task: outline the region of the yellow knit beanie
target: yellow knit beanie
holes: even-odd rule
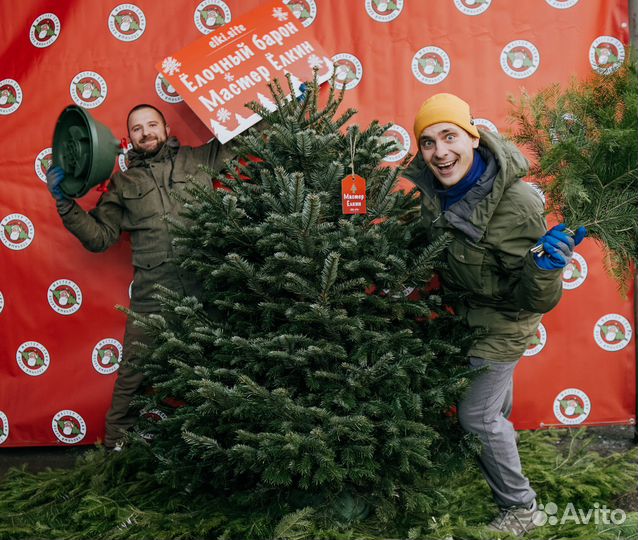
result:
[[[426,100],[421,106],[416,116],[414,124],[414,131],[417,143],[424,129],[432,125],[443,122],[449,122],[457,125],[476,138],[480,138],[479,132],[474,124],[468,103],[454,95],[446,93],[439,93]]]

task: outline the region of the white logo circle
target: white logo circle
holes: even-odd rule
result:
[[[478,129],[479,126],[492,133],[498,134],[499,132],[495,124],[489,120],[484,118],[473,118],[474,124]]]
[[[365,8],[368,15],[377,22],[387,23],[392,21],[400,15],[404,6],[404,0],[396,0],[392,1],[384,0],[365,0]]]
[[[545,0],[547,4],[557,9],[567,9],[572,7],[577,4],[579,0]]]
[[[0,292],[0,312],[1,314],[4,309],[5,303],[4,297],[1,291]]]
[[[492,0],[454,0],[455,7],[464,14],[472,16],[479,15],[486,11],[490,7]]]
[[[131,143],[128,143],[124,153],[120,153],[118,156],[118,164],[121,171],[121,172],[125,172],[128,168],[127,159],[128,150],[129,152],[133,147]]]
[[[121,41],[128,42],[136,40],[144,33],[146,26],[146,21],[144,13],[140,8],[133,4],[125,3],[117,6],[110,12],[108,20],[108,26],[110,31],[114,37]]]
[[[61,26],[59,18],[54,13],[45,13],[36,18],[31,25],[31,29],[29,34],[32,45],[38,48],[43,48],[48,47],[54,43],[57,39],[59,37]]]
[[[350,90],[356,87],[361,81],[363,74],[363,68],[359,59],[354,55],[347,53],[341,53],[334,55],[331,59],[334,65],[334,69],[336,73],[335,82],[335,87],[338,91],[345,87],[346,90]]]
[[[82,302],[82,293],[77,284],[70,280],[66,279],[60,279],[53,282],[48,289],[48,300],[51,307],[54,311],[63,315],[70,315],[76,312],[80,309]]]
[[[156,92],[161,99],[166,102],[172,104],[182,102],[183,98],[179,95],[173,85],[168,82],[162,75],[163,74],[158,74],[155,81],[155,88]]]
[[[392,163],[402,160],[409,152],[411,144],[410,136],[407,130],[403,127],[397,124],[393,124],[385,132],[383,136],[387,142],[394,142],[397,149],[384,158],[384,161]]]
[[[0,81],[0,115],[9,115],[16,111],[20,106],[22,102],[22,91],[20,86],[15,80],[7,78]]]
[[[10,429],[8,418],[4,412],[0,410],[0,445],[4,443],[9,437]]]
[[[543,324],[539,323],[538,327],[535,334],[531,339],[526,350],[524,351],[523,356],[532,356],[536,355],[541,352],[546,344],[547,340],[547,332]]]
[[[39,179],[45,183],[47,183],[46,174],[52,163],[52,146],[44,149],[36,156],[34,164],[34,169]]]
[[[97,343],[93,349],[92,356],[92,364],[95,370],[99,373],[105,375],[111,374],[118,370],[122,358],[123,348],[119,341],[111,338],[105,338]]]
[[[622,42],[615,38],[610,36],[600,36],[591,43],[589,54],[590,65],[595,72],[604,75],[608,75],[618,70],[624,61],[625,57],[625,50]]]
[[[16,362],[21,370],[28,375],[33,376],[38,376],[46,372],[50,364],[50,356],[48,351],[41,343],[34,341],[28,341],[21,344],[18,348],[16,354]]]
[[[21,214],[15,213],[6,216],[0,223],[1,230],[0,233],[0,239],[4,245],[10,249],[18,251],[27,248],[33,241],[35,234],[35,230],[31,221],[25,216]]]
[[[553,410],[555,416],[562,424],[571,425],[581,424],[589,416],[591,409],[591,403],[589,398],[582,390],[575,388],[568,388],[560,392],[555,398]]]
[[[202,34],[206,35],[212,32],[218,28],[230,22],[232,17],[231,11],[227,4],[221,0],[203,0],[196,8],[194,14],[194,22],[197,28]]]
[[[304,27],[310,26],[315,20],[317,13],[317,9],[315,0],[284,0],[284,4],[286,4],[292,12],[295,17],[301,22]]]
[[[413,57],[411,64],[413,75],[421,82],[425,84],[432,85],[438,84],[448,76],[450,71],[450,60],[448,55],[443,49],[433,46],[426,46],[419,50]]]
[[[564,290],[571,290],[579,287],[586,280],[588,273],[588,266],[586,261],[579,253],[574,252],[571,260],[564,268],[562,272],[562,285]]]
[[[52,430],[57,439],[66,444],[75,444],[81,441],[86,436],[86,425],[84,420],[79,414],[74,411],[66,409],[60,411],[53,416],[52,421]]]
[[[103,103],[106,98],[108,90],[105,80],[98,74],[92,71],[84,71],[77,74],[70,83],[70,94],[74,102],[79,105],[88,109],[94,108]]]
[[[633,334],[631,325],[627,319],[621,315],[613,313],[605,315],[598,320],[594,327],[594,338],[596,342],[603,350],[615,352],[624,348],[629,344]]]
[[[516,40],[507,44],[503,49],[500,56],[500,63],[503,70],[507,75],[513,78],[520,79],[529,77],[537,70],[540,63],[540,55],[537,48],[531,42],[523,40]]]

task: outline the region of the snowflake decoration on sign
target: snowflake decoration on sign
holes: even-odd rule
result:
[[[231,115],[230,111],[224,108],[220,108],[222,109],[219,109],[216,116],[218,121],[224,123],[228,121],[230,119]]]
[[[324,62],[323,61],[318,55],[314,54],[310,56],[309,56],[307,60],[310,67],[313,68],[318,68],[322,66]]]
[[[283,8],[279,7],[273,9],[273,14],[272,12],[273,17],[277,19],[282,22],[287,20],[289,15]]]
[[[175,58],[169,56],[163,60],[162,65],[162,69],[164,73],[172,76],[176,72],[180,72],[181,63]]]
[[[234,76],[232,74],[228,73],[227,72],[224,76],[225,80],[229,82],[232,82],[234,80]]]

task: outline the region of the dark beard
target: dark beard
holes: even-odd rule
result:
[[[155,149],[147,152],[140,147],[134,149],[139,155],[143,159],[151,158],[158,154],[166,143],[166,139],[162,142],[159,142]]]

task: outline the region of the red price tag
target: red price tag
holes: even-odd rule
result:
[[[342,180],[342,210],[343,214],[366,214],[366,180],[361,176],[354,174],[350,174]]]

